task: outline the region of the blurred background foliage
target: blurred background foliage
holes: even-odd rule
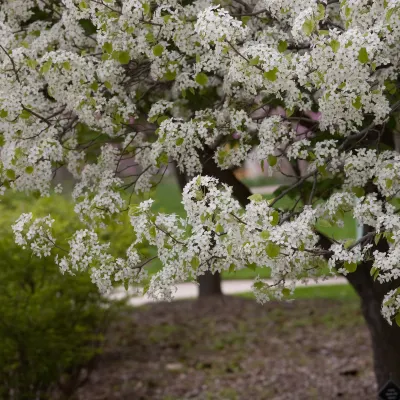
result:
[[[51,257],[41,259],[31,255],[30,249],[22,249],[14,243],[11,226],[20,214],[33,206],[33,214],[40,216],[50,214],[56,219],[54,230],[67,240],[80,223],[74,215],[72,204],[61,195],[37,200],[21,195],[14,195],[10,197],[5,196],[0,204],[0,350],[0,399],[25,399],[30,400],[54,398],[56,391],[67,399],[85,381],[93,367],[102,346],[104,335],[115,313],[116,305],[103,298],[87,273],[78,273],[74,276],[69,274],[62,275]],[[127,244],[126,232],[121,225],[111,225],[109,234],[115,235],[122,250]]]

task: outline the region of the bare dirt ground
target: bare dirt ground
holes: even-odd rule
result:
[[[220,299],[181,301],[168,304],[161,303],[128,310],[111,328],[106,339],[106,347],[90,380],[79,392],[79,400],[243,400],[293,400],[332,399],[363,400],[376,399],[369,335],[361,317],[357,301],[311,300],[299,300],[289,303],[270,303],[263,306],[250,299],[225,297]]]

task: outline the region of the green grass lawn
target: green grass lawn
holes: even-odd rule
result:
[[[181,203],[182,199],[180,189],[174,177],[167,176],[157,187],[154,198],[155,198],[154,211],[169,213],[175,213],[181,216],[185,215],[183,207]],[[350,214],[345,214],[344,228],[333,226],[328,228],[324,227],[319,228],[323,233],[335,239],[347,239],[356,237],[356,227],[355,222]],[[269,278],[270,273],[268,268],[258,268],[254,271],[246,268],[233,273],[223,272],[223,279],[252,279],[259,274],[263,278]],[[279,208],[287,209],[293,206],[294,201],[287,196],[278,202],[276,206]],[[156,259],[148,268],[150,273],[157,272],[161,267],[161,263]],[[265,195],[265,198],[272,198],[274,195]],[[151,250],[151,255],[155,255],[155,250]],[[275,181],[271,181],[275,185]]]
[[[324,299],[347,300],[353,300],[357,299],[357,295],[353,288],[349,285],[323,285],[319,286],[315,286],[301,287],[296,288],[294,294],[291,298],[296,299],[314,299],[319,298]],[[237,296],[248,298],[255,298],[252,292],[240,294]]]

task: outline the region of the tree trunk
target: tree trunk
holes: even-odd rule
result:
[[[381,306],[384,295],[390,290],[400,286],[399,280],[393,282],[382,284],[376,281],[370,276],[371,262],[366,262],[359,265],[356,271],[347,275],[347,279],[357,292],[361,299],[361,304],[362,312],[370,332],[373,352],[374,367],[378,388],[381,389],[389,379],[400,387],[400,328],[393,322],[392,326],[381,316]],[[388,247],[386,240],[381,240],[376,247],[381,251],[387,251]]]
[[[233,187],[233,195],[244,208],[249,202],[248,197],[252,194],[248,187],[238,180],[234,174],[233,170],[228,169],[226,170],[221,170],[210,155],[205,153],[203,163],[203,171],[204,175],[212,176],[218,179],[222,182]],[[211,272],[207,272],[198,278],[199,286],[199,297],[203,297],[213,295],[222,295],[221,284],[221,277],[219,272],[212,274]],[[187,182],[187,178],[184,174],[180,173],[177,167],[175,167],[178,182],[182,191]]]
[[[219,271],[213,274],[208,270],[204,275],[198,277],[199,289],[199,297],[212,296],[222,296],[221,283],[221,277]],[[178,182],[182,192],[187,182],[187,179],[185,175],[179,172],[176,166],[176,174]]]
[[[400,388],[400,329],[394,322],[392,326],[382,317],[380,310],[381,308],[381,299],[372,290],[371,293],[366,293],[361,297],[362,311],[370,332],[373,352],[374,366],[378,389],[381,389],[388,380],[393,380]]]
[[[199,287],[199,296],[200,298],[208,296],[219,296],[223,294],[221,288],[221,277],[219,271],[213,274],[208,270],[205,274],[198,277]]]
[[[347,275],[348,280],[360,296],[362,312],[370,332],[373,352],[374,368],[379,391],[383,387],[388,380],[392,380],[396,385],[400,387],[400,329],[394,321],[392,326],[381,316],[381,307],[383,298],[386,293],[391,290],[400,287],[400,280],[398,280],[383,284],[374,281],[370,274],[372,263],[369,261],[358,266],[355,272]],[[381,143],[393,149],[396,149],[394,137],[394,132],[390,129],[384,129],[383,134],[379,139]],[[372,251],[376,249],[382,252],[387,252],[389,248],[387,241],[382,238],[374,247]],[[366,188],[367,192],[379,192],[373,184]],[[371,228],[364,226],[364,234],[368,232]],[[371,136],[372,141],[377,139]]]

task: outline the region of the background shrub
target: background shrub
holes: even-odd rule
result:
[[[68,274],[62,275],[50,257],[40,259],[32,255],[29,250],[23,250],[14,243],[11,225],[32,201],[37,202],[33,213],[40,217],[51,213],[56,219],[55,231],[63,232],[66,241],[80,222],[74,215],[71,204],[62,197],[37,200],[21,196],[10,198],[5,198],[0,204],[0,399],[46,399],[52,397],[55,389],[61,389],[66,399],[83,383],[93,365],[97,355],[101,350],[105,330],[116,310],[114,305],[102,297],[90,280],[88,274],[83,273],[73,276]],[[124,226],[111,226],[108,234],[117,236],[122,249],[114,249],[119,253],[129,245],[129,233]]]

